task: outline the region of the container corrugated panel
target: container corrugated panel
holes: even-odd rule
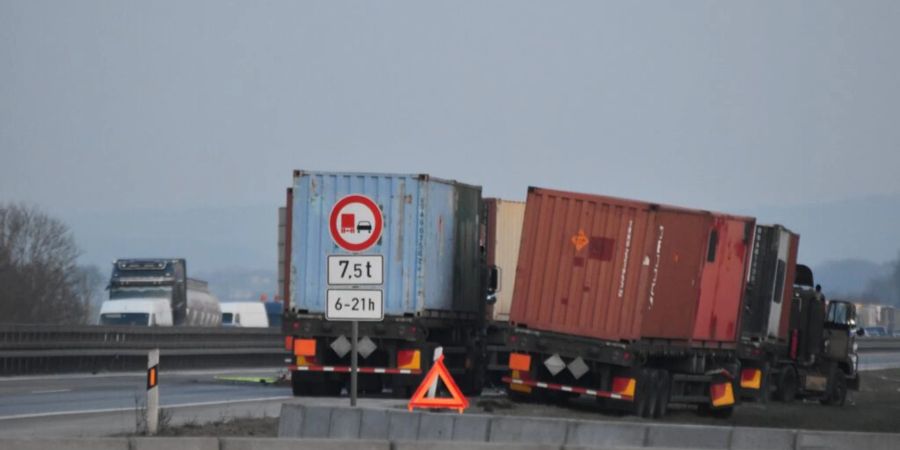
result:
[[[486,199],[488,214],[487,258],[488,264],[497,266],[500,272],[499,291],[495,302],[491,309],[491,319],[497,321],[508,321],[515,281],[515,277],[525,211],[525,202],[496,199]]]
[[[460,313],[478,313],[483,303],[480,279],[483,265],[479,234],[483,211],[480,187],[419,175],[315,172],[298,172],[294,179],[291,230],[291,299],[296,309],[313,313],[324,313],[327,284],[327,255],[350,253],[335,244],[327,228],[330,212],[337,201],[347,195],[362,194],[372,199],[381,208],[384,219],[384,229],[379,243],[361,254],[384,256],[384,308],[386,316],[419,315],[429,311],[446,311]]]
[[[528,195],[510,320],[517,326],[615,341],[631,341],[646,338],[661,338],[692,341],[734,341],[736,337],[747,256],[754,219],[600,196],[531,188]]]

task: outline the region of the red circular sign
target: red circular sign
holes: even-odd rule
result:
[[[334,241],[339,247],[352,252],[361,252],[373,246],[380,238],[383,228],[383,219],[380,209],[373,200],[363,195],[351,194],[340,199],[334,206],[331,212],[329,222],[329,230]]]

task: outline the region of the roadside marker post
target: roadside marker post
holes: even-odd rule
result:
[[[154,435],[158,432],[159,410],[159,390],[158,386],[159,376],[158,372],[159,368],[159,349],[155,349],[148,352],[147,387],[146,416],[147,434]]]

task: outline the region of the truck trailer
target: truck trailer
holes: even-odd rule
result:
[[[186,259],[172,258],[162,258],[144,259],[119,259],[114,262],[108,289],[110,298],[102,304],[99,321],[100,325],[171,326],[219,326],[221,322],[221,312],[218,299],[210,292],[205,281],[187,277]]]
[[[623,408],[645,418],[665,415],[669,402],[694,404],[714,415],[729,415],[739,397],[737,378],[741,367],[736,355],[745,278],[755,222],[752,218],[623,199],[531,187],[528,191],[507,342],[510,349],[508,376],[503,378],[513,399],[531,398],[560,400],[579,395],[591,396],[610,408]]]
[[[478,392],[483,384],[485,352],[485,319],[489,275],[485,258],[484,229],[486,211],[480,187],[422,175],[314,172],[294,171],[292,187],[288,189],[284,217],[283,289],[285,312],[283,326],[294,395],[337,395],[349,381],[351,323],[326,320],[327,256],[351,254],[336,243],[329,233],[331,213],[338,201],[351,194],[366,196],[377,204],[383,217],[383,232],[380,239],[363,254],[383,258],[383,322],[359,322],[359,388],[362,393],[377,393],[388,387],[396,396],[409,396],[431,365],[436,348],[442,347],[445,363],[464,392]],[[346,232],[369,232],[372,225],[360,222],[343,224],[343,218],[339,225],[348,227]]]

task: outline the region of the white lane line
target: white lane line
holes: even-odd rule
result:
[[[73,390],[71,389],[53,389],[51,390],[41,390],[31,391],[31,394],[45,394],[58,393],[69,392]]]
[[[135,411],[135,407],[128,407],[126,408],[116,408],[98,409],[74,411],[63,411],[44,413],[34,413],[4,416],[0,416],[0,421],[5,420],[21,419],[73,415],[92,414],[103,413]],[[160,405],[164,408],[181,408],[222,405],[227,404],[245,403],[265,401],[279,401],[293,398],[293,396],[279,396],[275,397],[263,397],[247,399],[219,401],[188,403],[169,405]]]

